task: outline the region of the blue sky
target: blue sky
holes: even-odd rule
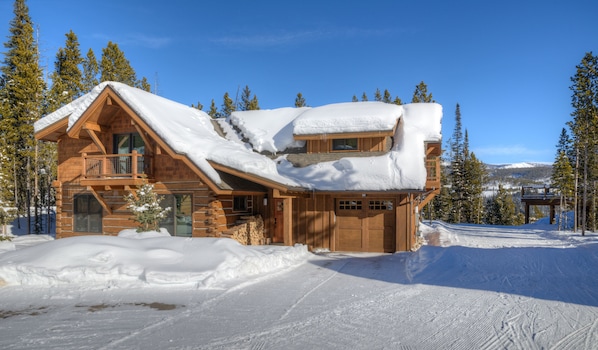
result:
[[[220,108],[225,91],[234,96],[247,85],[257,97],[262,109],[293,106],[297,93],[301,92],[310,106],[349,101],[365,92],[372,101],[376,89],[385,90],[409,103],[416,85],[424,80],[435,100],[444,107],[443,136],[447,142],[453,132],[456,103],[460,103],[463,127],[469,132],[470,147],[482,161],[492,164],[523,162],[553,162],[559,134],[571,116],[571,77],[586,51],[598,54],[598,2],[594,0],[511,1],[454,0],[404,1],[261,1],[105,0],[100,2],[83,0],[27,0],[31,16],[38,28],[42,64],[51,71],[58,48],[64,46],[65,34],[72,29],[78,37],[83,56],[92,47],[98,59],[108,41],[116,42],[140,77],[146,76],[160,95],[189,105],[201,102],[207,110],[212,98]],[[13,17],[13,0],[0,0],[0,31],[6,41],[10,21]]]

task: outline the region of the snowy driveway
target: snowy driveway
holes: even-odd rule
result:
[[[526,229],[491,231],[486,227],[453,226],[444,224],[435,227],[443,246],[424,246],[419,252],[388,255],[331,253],[314,256],[304,263],[277,273],[231,281],[211,289],[178,288],[173,286],[155,287],[89,289],[81,285],[40,288],[17,286],[0,288],[0,348],[5,349],[262,349],[538,349],[598,349],[598,237],[559,236],[556,232]]]

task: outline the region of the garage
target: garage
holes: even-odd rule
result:
[[[347,199],[336,199],[335,211],[336,217],[337,236],[336,248],[340,251],[371,252],[394,252],[396,249],[396,244],[395,222],[396,216],[394,203],[392,199],[367,199],[363,198]]]

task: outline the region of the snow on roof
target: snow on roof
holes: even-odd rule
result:
[[[273,153],[277,153],[292,147],[302,147],[305,141],[298,141],[293,138],[293,131],[292,124],[293,120],[310,108],[308,107],[295,108],[287,107],[271,110],[258,110],[237,112],[233,112],[227,121],[240,129],[244,136],[251,140],[253,149],[258,152],[267,151]]]
[[[68,129],[72,127],[103,89],[109,86],[178,154],[184,154],[216,183],[220,183],[220,177],[208,162],[210,161],[287,186],[302,187],[312,190],[347,191],[422,190],[425,186],[426,178],[424,141],[441,141],[442,106],[435,103],[408,104],[402,106],[377,102],[355,102],[341,103],[311,108],[284,108],[269,110],[235,112],[226,120],[238,127],[257,152],[266,151],[277,153],[287,148],[300,146],[292,135],[329,134],[395,130],[394,139],[395,145],[386,155],[367,157],[347,157],[336,161],[324,162],[302,168],[295,168],[283,156],[274,161],[265,156],[250,150],[239,140],[228,135],[224,139],[215,131],[209,115],[202,111],[120,83],[105,82],[95,87],[92,91],[35,123],[35,131],[37,132],[62,119],[69,117]]]
[[[397,106],[402,113],[399,124],[394,133],[395,144],[389,153],[380,156],[366,157],[347,157],[336,161],[324,162],[302,168],[294,168],[290,162],[280,158],[279,172],[294,179],[309,188],[332,191],[342,189],[358,191],[377,191],[410,189],[419,190],[424,189],[427,176],[425,165],[425,141],[440,141],[440,123],[442,115],[442,107],[434,102],[422,104]]]
[[[371,131],[392,131],[403,111],[401,106],[380,102],[347,102],[343,103],[332,104],[310,109],[301,114],[293,123],[293,131],[295,135],[331,134],[338,133],[366,132]]]
[[[275,163],[271,159],[250,151],[238,143],[230,142],[218,135],[210,121],[211,117],[206,113],[202,111],[136,88],[118,82],[104,82],[97,86],[89,93],[40,120],[34,126],[36,132],[66,117],[69,118],[68,129],[72,127],[84,112],[104,89],[109,86],[148,124],[150,128],[160,136],[176,153],[185,155],[213,181],[217,184],[221,182],[220,177],[208,162],[208,160],[285,185],[296,186],[295,182],[278,174]]]

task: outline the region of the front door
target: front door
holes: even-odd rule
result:
[[[274,199],[274,233],[272,239],[272,243],[284,243],[284,199]]]

